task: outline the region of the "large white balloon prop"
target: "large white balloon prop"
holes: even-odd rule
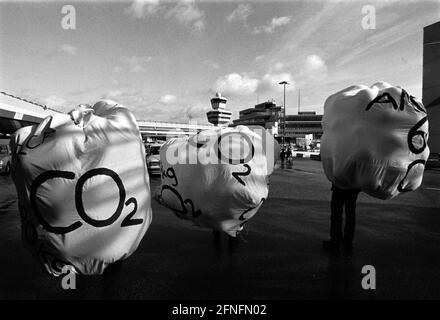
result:
[[[63,268],[67,266],[82,274],[101,274],[108,265],[128,257],[135,251],[149,226],[152,218],[149,179],[145,162],[145,153],[136,120],[129,110],[115,102],[106,100],[97,102],[92,108],[82,106],[68,114],[58,114],[45,118],[41,124],[20,129],[14,135],[10,141],[13,152],[13,179],[17,189],[22,226],[23,240],[25,244],[51,274],[57,275],[63,272]]]
[[[162,183],[160,195],[161,202],[175,213],[178,217],[191,220],[197,225],[222,231],[234,237],[242,230],[243,226],[258,210],[268,196],[268,178],[274,169],[274,165],[279,148],[278,144],[270,134],[262,127],[253,127],[239,126],[234,128],[215,128],[203,131],[192,137],[171,139],[162,146],[160,151],[162,170]]]
[[[421,101],[410,95],[403,88],[395,87],[381,81],[371,87],[359,85],[352,86],[330,96],[325,103],[322,123],[324,132],[321,143],[321,155],[323,167],[327,178],[336,186],[343,189],[360,189],[372,196],[382,199],[389,199],[401,193],[417,189],[422,181],[425,163],[429,155],[428,140],[428,123],[426,110]]]

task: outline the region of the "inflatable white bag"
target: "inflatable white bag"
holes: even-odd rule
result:
[[[197,225],[222,231],[234,237],[242,230],[243,226],[258,210],[268,196],[268,177],[273,172],[275,160],[274,155],[278,155],[278,145],[274,138],[261,127],[256,127],[252,130],[245,126],[240,126],[233,128],[215,128],[203,131],[193,137],[169,139],[161,148],[160,153],[162,172],[162,183],[160,197],[162,204],[171,209],[178,217],[191,220]]]
[[[113,101],[98,101],[91,109],[80,108],[68,114],[59,114],[45,118],[41,124],[20,129],[14,135],[11,140],[13,156],[13,177],[18,195],[24,243],[44,266],[49,273],[59,276],[65,266],[81,274],[101,274],[108,265],[131,255],[136,249],[149,226],[152,218],[149,179],[145,162],[145,153],[136,120],[129,110]]]
[[[422,103],[414,97],[409,95],[404,89],[381,82],[370,87],[357,85],[343,90],[329,97],[325,103],[322,123],[324,132],[321,143],[321,157],[324,170],[327,177],[333,184],[342,189],[360,189],[372,196],[382,199],[389,199],[400,193],[414,190],[418,188],[422,181],[425,163],[429,155],[428,140],[428,124],[426,111]]]

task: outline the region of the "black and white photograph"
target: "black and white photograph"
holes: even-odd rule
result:
[[[253,0],[243,1],[199,0],[104,0],[0,1],[0,300],[125,300],[158,301],[162,318],[224,318],[269,317],[289,301],[440,300],[440,1],[390,0]]]

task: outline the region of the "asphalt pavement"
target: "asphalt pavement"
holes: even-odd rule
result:
[[[190,222],[181,220],[157,203],[153,202],[153,221],[138,249],[121,267],[101,276],[78,277],[77,290],[62,290],[61,279],[45,274],[21,244],[21,233],[15,190],[10,177],[0,176],[0,299],[205,299],[430,299],[440,299],[440,171],[426,170],[422,188],[387,201],[378,200],[362,193],[358,199],[356,231],[353,257],[327,255],[322,249],[321,241],[328,238],[331,186],[324,176],[320,162],[306,159],[296,159],[291,168],[279,169],[271,176],[270,195],[257,214],[247,225],[241,243],[235,248],[229,247],[227,236],[222,236],[220,248],[214,245],[211,231],[192,226]],[[364,265],[372,265],[376,271],[376,290],[364,290],[361,285]],[[151,178],[152,191],[160,185],[160,178]]]

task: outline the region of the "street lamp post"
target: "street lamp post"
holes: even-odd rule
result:
[[[285,131],[286,113],[286,106],[285,102],[286,98],[286,85],[290,84],[289,83],[285,81],[283,81],[278,84],[283,85],[284,93],[284,98],[283,107],[284,105],[283,114],[283,127],[282,144],[283,149],[285,145]]]

